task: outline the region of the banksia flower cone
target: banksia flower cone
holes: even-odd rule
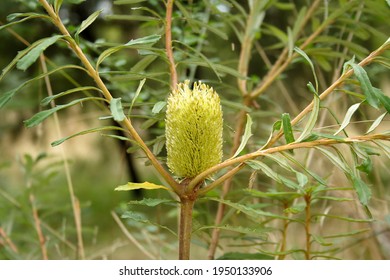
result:
[[[166,117],[166,136],[167,158],[167,165],[174,174],[179,177],[190,178],[194,177],[203,171],[221,162],[222,156],[222,135],[223,127],[222,110],[218,94],[211,88],[205,84],[200,83],[195,83],[192,90],[189,87],[189,80],[184,83],[178,84],[177,89],[172,92],[168,99]]]

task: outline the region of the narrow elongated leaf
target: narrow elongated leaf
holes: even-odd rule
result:
[[[374,88],[374,92],[379,101],[384,107],[389,114],[390,112],[390,98],[383,93],[380,89],[376,88]]]
[[[210,200],[222,203],[227,205],[239,211],[252,218],[256,220],[258,220],[264,217],[268,217],[286,220],[295,220],[295,219],[287,217],[280,215],[278,215],[268,212],[257,209],[252,208],[248,206],[230,201],[212,197],[208,197],[207,200]]]
[[[115,188],[115,191],[126,191],[140,189],[152,190],[157,189],[164,189],[169,191],[172,190],[164,186],[155,184],[150,182],[136,183],[129,182],[125,185],[122,185]]]
[[[112,98],[110,102],[110,110],[114,120],[119,122],[123,121],[126,117],[123,111],[122,103],[121,102],[121,98]]]
[[[84,87],[80,87],[68,90],[57,94],[45,97],[41,102],[41,105],[44,106],[48,105],[50,102],[60,97],[73,93],[81,91],[86,91],[93,90],[101,92],[102,91],[98,88],[90,86],[86,86]]]
[[[79,66],[71,65],[67,65],[56,68],[50,71],[37,76],[29,80],[24,82],[16,88],[9,91],[5,93],[0,95],[0,108],[1,108],[9,102],[16,93],[31,82],[33,82],[50,75],[58,71],[60,71],[66,69],[78,69],[85,70],[85,69]],[[9,67],[8,65],[7,68]]]
[[[333,164],[339,168],[346,174],[350,176],[351,174],[351,169],[337,156],[324,148],[320,147],[316,147],[314,148],[322,152]]]
[[[251,160],[245,163],[255,170],[261,170],[266,175],[275,181],[288,187],[294,189],[298,189],[301,187],[300,186],[291,180],[290,180],[279,174],[273,170],[267,165],[266,164],[259,161],[253,160]]]
[[[114,53],[126,48],[132,48],[143,45],[151,45],[157,42],[161,37],[162,36],[158,35],[154,34],[155,35],[151,35],[144,37],[130,40],[129,42],[123,45],[112,47],[102,52],[100,56],[98,58],[96,63],[96,67],[98,70],[98,66],[107,58]]]
[[[112,130],[124,130],[123,128],[115,126],[106,126],[102,127],[94,128],[82,131],[66,137],[64,137],[51,143],[52,148],[53,147],[57,146],[70,139],[79,136],[84,135],[101,131]]]
[[[266,142],[259,150],[263,150],[269,143],[273,137],[273,133],[276,131],[278,131],[282,128],[281,127],[282,122],[280,120],[278,121],[277,121],[273,124],[271,133],[270,133],[269,137]]]
[[[257,190],[251,189],[246,189],[245,192],[252,196],[257,197],[268,198],[281,200],[285,200],[288,198],[289,200],[293,200],[299,197],[302,197],[303,195],[302,193],[296,192],[262,192]]]
[[[143,45],[146,45],[153,44],[160,40],[161,36],[161,35],[154,34],[152,35],[151,35],[140,38],[130,40],[129,42],[124,45],[125,46]]]
[[[232,158],[234,158],[243,150],[247,143],[250,137],[253,135],[251,131],[252,121],[252,120],[249,114],[247,114],[247,120],[245,128],[244,134],[242,137],[241,142],[237,150],[233,156]]]
[[[17,21],[14,21],[0,26],[0,31],[3,29],[8,28],[12,26],[26,21],[31,19],[38,18],[49,19],[50,21],[50,17],[46,15],[42,14],[34,13],[15,13],[8,16],[7,17],[7,21],[11,21],[18,17],[23,17],[23,18]]]
[[[353,176],[351,179],[354,187],[358,196],[360,202],[365,206],[367,206],[369,201],[371,197],[371,190],[364,181],[360,178],[356,176]]]
[[[348,110],[345,116],[343,121],[342,122],[340,128],[333,134],[336,135],[339,133],[349,125],[351,118],[353,115],[357,110],[360,107],[361,103],[357,103],[353,105],[348,109]]]
[[[299,166],[309,175],[313,178],[319,183],[322,185],[326,186],[327,184],[325,180],[324,180],[318,175],[309,169],[304,166],[297,160],[286,153],[283,153],[283,155],[295,164]],[[270,155],[266,155],[268,156],[266,157],[270,156]],[[280,164],[277,160],[276,162],[277,162]],[[274,156],[275,155],[271,155],[272,156]]]
[[[292,129],[290,116],[288,113],[284,113],[283,115],[282,113],[282,126],[284,134],[285,139],[287,143],[287,144],[291,143],[295,141]]]
[[[228,252],[219,257],[218,260],[272,260],[276,258],[274,256],[261,253],[252,253],[232,252]]]
[[[131,69],[131,72],[141,72],[145,70],[150,64],[156,60],[158,56],[156,55],[147,55],[142,59],[137,62]]]
[[[114,4],[118,5],[133,4],[140,3],[145,1],[147,0],[118,0],[114,1]]]
[[[306,124],[303,131],[299,137],[296,141],[296,142],[300,142],[310,135],[316,123],[318,117],[320,106],[320,98],[315,94],[314,93],[313,107],[312,111],[310,115],[309,119]]]
[[[311,60],[304,51],[297,47],[295,47],[294,50],[295,51],[299,54],[308,62],[310,66],[314,77],[315,83],[315,89],[317,93],[318,91],[318,81],[314,66],[314,65]]]
[[[132,100],[130,107],[128,111],[128,115],[130,115],[135,102],[135,101],[139,95],[141,91],[144,84],[145,84],[146,78],[145,78],[141,80],[137,89],[135,95]]]
[[[361,88],[365,96],[368,103],[369,104],[375,108],[379,108],[379,101],[377,97],[377,95],[374,88],[371,83],[367,74],[363,67],[357,64],[350,61],[349,60],[346,64],[346,65],[351,66],[354,71],[354,73],[360,83]]]
[[[63,105],[57,105],[56,107],[46,110],[39,112],[29,119],[25,121],[24,122],[25,126],[29,128],[36,126],[46,119],[47,118],[56,112],[65,108],[67,108],[79,103],[90,100],[100,100],[105,101],[105,99],[96,97],[86,97],[88,98],[84,98],[78,99]]]
[[[366,134],[368,134],[375,130],[382,121],[384,118],[384,117],[389,113],[385,112],[376,119],[367,131]]]
[[[153,107],[152,112],[153,114],[157,114],[161,112],[161,111],[166,105],[166,101],[160,101],[156,103]]]
[[[177,42],[183,45],[190,50],[196,54],[186,53],[189,54],[193,57],[198,58],[200,57],[215,74],[220,81],[221,81],[221,79],[220,75],[217,70],[212,61],[207,58],[204,54],[195,48],[192,47],[184,42],[179,41]]]
[[[168,231],[174,235],[174,236],[178,236],[177,235],[174,231],[167,227],[159,224],[155,222],[149,220],[139,213],[131,211],[126,211],[122,216],[121,214],[121,218],[128,219],[145,224],[156,226],[156,227],[161,228]]]
[[[213,68],[217,71],[218,75],[221,75],[221,73],[225,73],[239,78],[245,79],[247,77],[242,76],[238,71],[230,67],[220,64],[215,63],[213,62],[212,64]],[[188,65],[194,65],[206,67],[210,67],[211,60],[210,62],[210,60],[207,62],[201,61],[198,59],[190,59],[186,60],[183,60],[182,63],[184,63]]]
[[[16,93],[20,88],[19,86],[18,88],[11,90],[1,95],[0,96],[0,109],[9,102]]]
[[[267,235],[264,233],[267,231],[269,231],[269,229],[250,228],[239,226],[224,225],[222,226],[203,226],[199,228],[196,229],[196,231],[202,230],[213,229],[217,229],[235,232],[243,234],[248,234],[255,235],[263,239],[266,239]]]
[[[64,36],[60,35],[56,35],[51,37],[42,39],[40,40],[38,45],[37,45],[33,48],[25,55],[18,61],[16,65],[18,69],[25,71],[27,69],[34,63],[46,48],[47,48],[56,42],[61,38]]]
[[[58,13],[62,4],[63,0],[55,0],[54,5],[54,9],[56,13]]]
[[[91,14],[88,18],[83,21],[82,22],[80,26],[76,32],[75,35],[76,40],[78,41],[79,34],[85,30],[87,28],[97,19],[103,10],[98,10]]]
[[[170,199],[149,198],[148,198],[143,198],[145,199],[133,201],[129,201],[128,204],[133,205],[141,205],[150,207],[154,207],[161,204],[177,204],[177,201]]]
[[[294,21],[294,25],[292,31],[293,37],[295,41],[297,37],[299,32],[301,32],[302,28],[303,23],[304,25],[305,16],[306,18],[307,7],[305,6],[301,8],[298,14],[298,15]]]

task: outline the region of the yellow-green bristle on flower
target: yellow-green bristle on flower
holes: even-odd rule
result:
[[[177,89],[172,92],[168,98],[166,117],[166,136],[167,158],[167,165],[174,174],[179,177],[192,178],[207,169],[221,162],[222,156],[222,143],[223,123],[222,110],[218,94],[210,87],[200,82],[194,84],[193,89],[189,88],[189,81],[177,84]]]

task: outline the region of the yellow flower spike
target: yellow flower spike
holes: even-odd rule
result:
[[[200,82],[195,83],[192,90],[189,87],[189,82],[188,80],[183,83],[179,83],[176,90],[171,93],[168,99],[166,117],[166,136],[167,158],[167,164],[173,174],[179,177],[190,178],[194,177],[203,171],[221,162],[222,158],[222,139],[223,125],[222,110],[218,94],[210,87]]]

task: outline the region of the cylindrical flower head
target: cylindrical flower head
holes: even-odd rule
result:
[[[183,83],[178,84],[177,89],[172,92],[168,99],[166,117],[166,136],[167,158],[167,164],[171,171],[179,177],[192,178],[207,169],[221,162],[222,156],[222,139],[223,125],[222,110],[218,94],[210,87],[205,84],[200,83],[195,83],[192,90],[189,87],[189,80]]]

